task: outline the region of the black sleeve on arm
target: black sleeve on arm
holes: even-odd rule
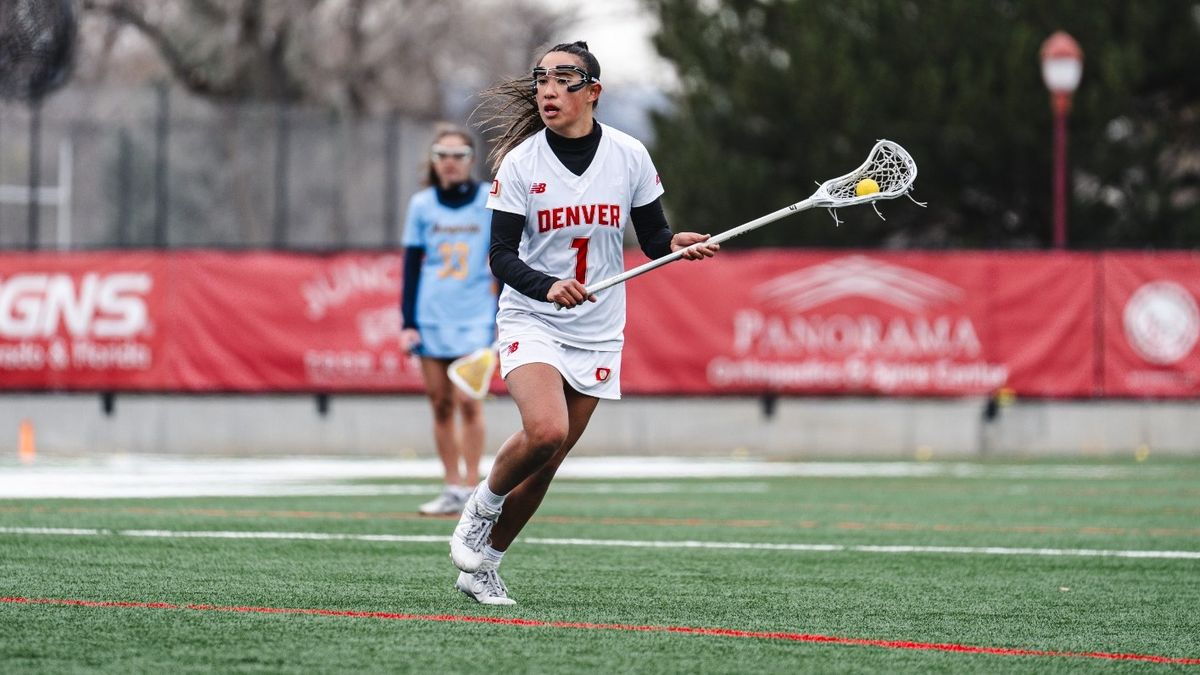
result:
[[[490,264],[492,273],[502,282],[523,294],[536,300],[547,302],[546,296],[550,288],[558,279],[533,269],[519,258],[519,245],[525,225],[525,216],[497,210],[493,212],[491,227]]]
[[[671,253],[670,245],[673,235],[667,223],[661,202],[661,198],[657,198],[646,205],[631,208],[630,216],[640,247],[647,257],[655,259]]]
[[[403,279],[401,307],[403,328],[408,329],[417,329],[416,316],[416,305],[422,264],[426,250],[422,247],[406,246],[403,267]]]

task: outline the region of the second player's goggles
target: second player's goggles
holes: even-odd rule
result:
[[[532,69],[532,87],[535,92],[546,88],[552,82],[558,86],[565,87],[568,92],[573,93],[579,91],[589,84],[600,81],[580,67],[572,65],[553,66],[549,69],[540,67]]]
[[[440,160],[448,158],[461,159],[469,159],[473,154],[471,147],[433,145],[431,149],[432,157],[436,160]]]

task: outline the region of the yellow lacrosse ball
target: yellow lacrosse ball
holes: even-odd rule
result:
[[[864,178],[857,183],[855,187],[855,194],[860,197],[878,193],[880,190],[879,186],[876,181],[870,178]]]

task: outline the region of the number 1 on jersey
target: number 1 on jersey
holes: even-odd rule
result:
[[[575,279],[581,284],[585,284],[587,265],[588,248],[590,239],[585,237],[580,237],[572,239],[570,246],[576,249]]]

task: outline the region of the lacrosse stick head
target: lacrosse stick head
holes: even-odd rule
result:
[[[452,383],[473,399],[482,400],[488,395],[490,384],[498,363],[498,358],[494,349],[490,347],[485,347],[452,361],[448,367],[448,376]]]
[[[864,163],[852,172],[822,183],[812,198],[815,206],[835,208],[893,198],[909,193],[917,176],[917,166],[909,153],[897,143],[887,140],[880,140],[875,144]],[[856,186],[865,179],[872,179],[878,186],[878,191],[860,196],[856,192]]]

